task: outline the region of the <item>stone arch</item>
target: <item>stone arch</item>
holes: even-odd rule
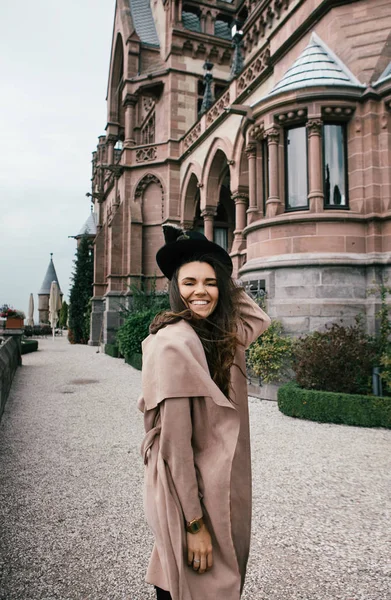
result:
[[[231,170],[231,188],[234,192],[239,191],[244,193],[248,193],[249,183],[249,173],[248,158],[245,151],[246,145],[246,141],[241,129],[239,129],[235,140],[233,152],[233,167]]]
[[[164,204],[164,189],[163,185],[161,181],[157,176],[152,173],[147,173],[142,176],[136,185],[134,195],[135,200],[141,200],[145,190],[151,183],[154,183],[160,187],[162,194],[162,201]]]
[[[219,192],[221,184],[221,180],[222,174],[228,164],[231,171],[232,161],[232,146],[229,140],[222,138],[216,138],[212,144],[207,154],[202,174],[202,184],[204,184],[205,192],[201,196],[201,205],[203,209],[206,206],[217,206],[219,198]]]
[[[139,205],[139,211],[141,218],[141,249],[141,269],[146,290],[150,289],[150,285],[158,271],[155,260],[156,252],[164,243],[162,227],[161,226],[164,219],[164,200],[165,194],[162,182],[157,176],[152,173],[146,173],[139,181],[135,187],[134,198],[134,203]]]
[[[186,171],[182,186],[180,206],[181,206],[180,215],[181,222],[184,228],[191,228],[194,221],[196,210],[197,201],[200,195],[200,189],[199,184],[201,177],[201,170],[198,164],[191,163],[188,167]]]
[[[120,125],[124,126],[124,110],[122,104],[121,84],[123,80],[124,72],[124,53],[122,36],[119,32],[117,35],[114,52],[110,77],[108,102],[109,110],[109,121],[120,124]]]

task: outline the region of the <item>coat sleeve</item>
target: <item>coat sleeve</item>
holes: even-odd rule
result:
[[[269,316],[248,296],[244,290],[241,290],[239,298],[239,307],[240,317],[238,325],[238,337],[240,341],[246,349],[253,342],[269,327],[271,320]]]
[[[191,400],[187,398],[168,398],[160,404],[161,431],[160,438],[160,450],[163,458],[168,465],[182,508],[185,520],[189,522],[202,517],[202,510],[200,502],[192,445],[192,431]]]

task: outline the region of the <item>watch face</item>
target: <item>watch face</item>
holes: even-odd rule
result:
[[[201,529],[201,527],[198,521],[194,521],[196,522],[191,523],[191,529],[192,533],[196,533],[200,531]]]

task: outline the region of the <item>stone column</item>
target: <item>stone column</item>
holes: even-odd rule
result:
[[[237,252],[243,248],[245,240],[243,232],[246,226],[246,210],[248,203],[249,199],[247,195],[239,192],[237,192],[232,195],[232,199],[235,204],[235,223],[234,238],[232,250],[232,253]]]
[[[127,94],[124,101],[125,113],[125,135],[124,146],[127,147],[132,146],[136,143],[134,134],[135,118],[135,107],[137,103],[137,96],[131,94]]]
[[[310,212],[322,212],[324,207],[323,181],[322,170],[322,128],[323,122],[319,119],[311,119],[306,124],[308,135],[308,158],[309,180],[309,192],[308,197]]]
[[[248,144],[245,149],[245,152],[248,160],[249,176],[249,206],[247,211],[248,219],[248,223],[251,223],[259,209],[258,210],[257,193],[257,175],[256,168],[257,152],[256,143],[254,142]]]
[[[107,163],[110,165],[114,164],[114,146],[117,140],[116,136],[109,134],[106,139],[107,149]]]
[[[266,203],[266,217],[273,217],[283,212],[281,200],[279,196],[279,185],[278,178],[279,174],[278,155],[280,135],[280,128],[274,127],[265,132],[265,137],[267,138],[269,157],[269,196]]]
[[[217,212],[216,207],[208,206],[202,210],[201,215],[204,220],[204,234],[208,240],[213,241],[214,237],[214,218]]]

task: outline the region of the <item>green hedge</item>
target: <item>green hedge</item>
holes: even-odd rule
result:
[[[391,397],[381,397],[339,393],[314,390],[306,390],[291,382],[280,387],[278,391],[278,407],[284,415],[316,421],[367,427],[380,427],[391,428]]]
[[[117,345],[113,344],[105,344],[105,354],[106,354],[112,357],[117,358],[120,356],[119,349]]]
[[[21,353],[22,355],[33,352],[38,350],[38,341],[36,340],[22,340],[21,345]]]
[[[138,370],[142,370],[142,354],[136,353],[131,354],[125,357],[125,362],[131,366]]]

